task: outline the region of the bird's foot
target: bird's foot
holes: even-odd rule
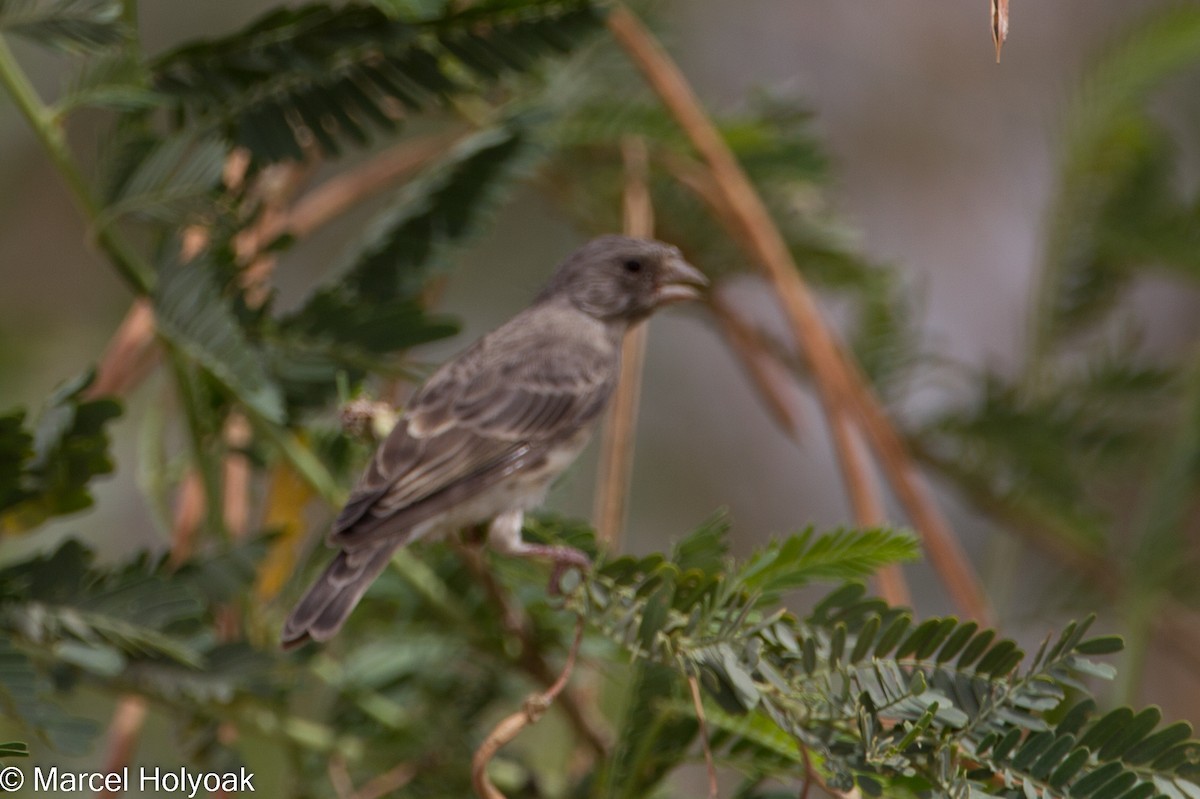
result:
[[[562,546],[548,546],[530,545],[530,554],[551,559],[553,566],[547,592],[552,596],[562,596],[561,579],[570,568],[578,568],[582,575],[592,567],[592,560],[583,552],[575,548]]]

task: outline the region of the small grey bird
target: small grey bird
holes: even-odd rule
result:
[[[310,639],[325,641],[336,633],[396,549],[431,534],[442,534],[490,520],[488,543],[502,553],[547,558],[555,563],[555,582],[562,568],[590,566],[587,556],[571,547],[526,544],[521,535],[524,511],[540,504],[550,484],[581,452],[608,402],[616,382],[622,339],[629,327],[665,304],[695,298],[707,281],[674,247],[655,241],[609,235],[591,241],[564,259],[532,305],[437,370],[417,393],[375,455],[334,524],[328,542],[341,550],[297,605],[282,628],[282,645],[290,649]]]

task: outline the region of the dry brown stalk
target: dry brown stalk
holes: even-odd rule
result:
[[[195,535],[204,516],[205,490],[199,472],[192,468],[184,475],[176,495],[176,504],[171,536],[171,544],[168,564],[171,569],[179,568],[190,559],[193,550]]]
[[[97,369],[96,379],[86,392],[89,397],[123,395],[143,380],[155,366],[159,353],[155,345],[155,319],[149,300],[145,298],[136,298],[108,344]]]
[[[104,773],[120,772],[130,761],[147,713],[147,701],[141,696],[134,694],[126,694],[119,698],[108,728],[107,734],[108,748],[104,761]],[[97,799],[117,795],[117,793],[103,789],[95,793]]]
[[[443,152],[457,139],[458,135],[437,134],[421,137],[413,137],[383,151],[359,165],[326,181],[299,200],[287,214],[279,227],[267,229],[266,242],[270,241],[283,233],[289,233],[297,238],[304,238],[366,198],[391,187]]]
[[[637,419],[648,329],[644,322],[633,327],[626,335],[622,343],[620,374],[601,443],[593,517],[599,543],[612,553],[618,551],[627,517],[632,474]],[[647,181],[648,157],[646,145],[642,137],[625,137],[621,146],[626,179],[624,191],[624,231],[626,235],[648,239],[653,236],[654,212]]]
[[[789,371],[779,361],[761,332],[740,315],[726,296],[727,290],[721,282],[710,294],[710,308],[728,344],[737,357],[775,422],[791,437],[799,443],[803,439],[798,410],[788,396],[791,379]]]
[[[893,446],[900,440],[866,383],[853,369],[822,318],[814,296],[801,277],[788,248],[764,204],[674,62],[629,9],[618,4],[608,18],[609,30],[677,121],[711,172],[712,180],[724,196],[731,222],[743,233],[734,239],[746,242],[774,288],[796,340],[812,370],[822,404],[836,432],[835,418],[850,410],[855,411],[888,476],[922,536],[931,559],[951,597],[965,615],[985,622],[990,615],[986,599],[972,568],[951,531],[932,502],[905,448]],[[851,449],[839,450],[840,467],[849,487],[861,479],[854,473],[857,460]]]
[[[797,443],[801,442],[794,419],[794,405],[789,398],[787,390],[788,372],[786,366],[759,332],[741,316],[727,297],[727,291],[720,285],[711,293],[710,306],[728,342],[743,364],[760,396],[774,419]],[[852,455],[849,461],[854,479],[847,484],[857,524],[865,528],[881,526],[886,522],[880,491],[873,478],[869,459],[860,434],[845,414],[840,414],[832,421],[835,447]],[[880,570],[877,576],[880,595],[894,606],[911,605],[911,595],[899,565],[890,564]]]
[[[474,578],[484,589],[500,617],[506,631],[517,639],[520,645],[520,652],[517,658],[517,665],[538,682],[551,687],[557,678],[539,648],[531,622],[520,606],[513,602],[484,560],[478,547],[464,544],[452,540]],[[565,691],[558,704],[571,725],[596,756],[604,757],[609,749],[607,737],[596,726],[590,718],[583,700],[571,691]]]
[[[583,617],[578,617],[576,625],[575,636],[563,668],[555,682],[544,692],[529,696],[522,710],[512,714],[499,722],[476,751],[472,761],[472,783],[478,796],[482,799],[505,799],[504,795],[491,783],[487,773],[488,766],[495,755],[501,748],[511,742],[524,728],[537,722],[565,687],[573,671],[582,638],[584,624]]]
[[[379,799],[404,787],[416,776],[417,769],[409,763],[402,763],[373,778],[360,789],[356,789],[344,759],[341,755],[336,754],[331,756],[327,765],[327,773],[338,799]]]
[[[1009,0],[991,0],[991,26],[997,64],[1001,59],[1001,52],[1009,31]]]
[[[279,209],[267,214],[250,236],[241,239],[239,253],[248,265],[242,280],[263,286],[274,260],[257,262],[258,252],[286,232],[299,239],[306,237],[362,200],[387,188],[419,167],[448,146],[449,136],[431,136],[411,139],[384,151],[355,168],[320,185],[299,200],[291,210]],[[153,314],[148,300],[137,297],[108,345],[97,372],[97,379],[89,391],[89,396],[120,395],[129,392],[151,372],[159,354],[156,344]],[[192,226],[184,230],[181,253],[185,260],[194,257],[207,246],[207,230],[201,226]],[[273,175],[272,180],[295,186],[308,173],[305,167],[290,165],[293,169],[283,176]],[[238,172],[232,165],[226,172],[226,181],[238,180]]]
[[[687,679],[694,708],[699,726],[699,732],[706,766],[708,781],[708,799],[716,799],[719,795],[719,787],[718,776],[708,734],[706,717],[703,708],[703,704],[698,679],[693,675],[689,675]]]

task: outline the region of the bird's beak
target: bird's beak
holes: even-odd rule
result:
[[[709,281],[698,269],[687,262],[679,255],[674,255],[667,262],[661,274],[661,281],[655,292],[656,303],[660,305],[697,299],[701,296],[701,289],[709,285]]]

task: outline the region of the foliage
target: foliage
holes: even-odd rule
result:
[[[1048,638],[1023,670],[1025,655],[1014,642],[974,623],[935,617],[914,625],[910,613],[865,596],[863,586],[851,582],[823,598],[801,621],[775,608],[777,597],[768,586],[803,584],[802,576],[834,550],[842,554],[829,562],[845,575],[864,569],[854,558],[878,546],[901,543],[890,534],[844,534],[812,540],[807,534],[767,548],[740,566],[713,569],[711,558],[721,552],[709,529],[682,541],[672,558],[622,559],[605,565],[571,600],[571,604],[629,653],[699,680],[711,693],[729,764],[749,774],[788,777],[804,767],[800,747],[820,762],[825,781],[832,789],[879,795],[889,783],[947,796],[1002,795],[1014,787],[1039,796],[1122,795],[1129,790],[1180,797],[1194,792],[1197,772],[1190,760],[1200,749],[1186,723],[1160,727],[1161,711],[1120,708],[1097,718],[1094,701],[1069,698],[1069,690],[1085,691],[1082,676],[1112,677],[1114,670],[1087,657],[1119,651],[1122,641],[1113,637],[1085,638],[1093,619],[1070,625],[1055,639]],[[652,780],[623,795],[643,795],[652,788]],[[670,704],[659,711],[678,715],[678,707]]]
[[[111,473],[115,467],[108,453],[109,443],[106,425],[121,414],[120,404],[110,398],[90,399],[85,393],[93,378],[90,373],[63,384],[49,398],[35,429],[31,431],[24,427],[25,411],[19,410],[0,417],[0,533],[18,531],[37,526],[50,517],[74,513],[92,506],[93,500],[88,484],[93,477]]]
[[[1195,347],[1150,350],[1144,331],[1156,322],[1130,302],[1135,291],[1153,277],[1189,291],[1197,285],[1196,237],[1200,227],[1200,193],[1180,184],[1182,146],[1153,112],[1155,97],[1178,75],[1188,75],[1200,58],[1200,15],[1195,7],[1180,7],[1147,17],[1097,59],[1068,113],[1056,193],[1048,219],[1038,297],[1029,320],[1030,348],[1018,375],[973,374],[974,398],[933,418],[917,434],[926,459],[1015,529],[1071,553],[1094,574],[1104,573],[1133,635],[1148,627],[1168,595],[1190,605],[1197,599],[1184,576],[1195,569],[1195,556],[1183,537],[1200,485],[1196,408],[1200,407],[1200,366]],[[1124,685],[1128,692],[1138,679],[1133,672]]]
[[[17,35],[51,48],[72,52],[102,50],[119,44],[126,38],[121,23],[121,5],[119,0],[58,0],[54,2],[40,2],[36,0],[4,0],[0,5],[0,33]]]
[[[492,3],[419,21],[394,19],[375,6],[354,4],[333,8],[322,4],[272,11],[238,33],[222,39],[191,44],[166,54],[152,65],[157,89],[168,96],[182,119],[197,118],[201,124],[218,124],[230,140],[266,160],[301,159],[309,141],[330,157],[339,154],[345,141],[365,146],[373,129],[391,134],[404,117],[460,95],[480,93],[509,74],[531,70],[544,54],[570,52],[601,20],[595,5],[578,0],[551,2]]]
[[[646,142],[659,229],[722,286],[748,278],[737,232],[723,228],[703,192],[703,169],[674,122],[598,40],[607,5],[589,0],[403,0],[277,8],[237,31],[143,55],[127,4],[98,0],[0,0],[0,37],[19,36],[70,56],[75,77],[54,103],[39,103],[0,40],[3,81],[72,188],[102,253],[151,307],[165,364],[137,457],[160,507],[202,486],[204,518],[193,526],[182,509],[171,522],[172,554],[99,557],[88,544],[47,534],[44,522],[91,507],[94,480],[115,470],[108,432],[122,408],[85,375],[55,391],[35,425],[24,408],[0,415],[0,532],[24,532],[29,549],[0,551],[0,738],[0,757],[66,757],[94,751],[111,701],[134,694],[179,732],[181,758],[213,767],[270,759],[288,764],[271,795],[330,796],[390,773],[410,796],[468,796],[473,752],[492,724],[554,678],[579,615],[588,623],[581,667],[589,690],[560,697],[558,712],[498,756],[491,774],[508,796],[639,797],[671,795],[674,775],[700,757],[701,717],[718,767],[741,776],[740,799],[767,799],[812,781],[869,795],[1195,798],[1199,750],[1190,725],[1090,694],[1120,639],[1088,636],[1091,617],[1047,639],[1031,658],[999,632],[953,618],[923,618],[868,596],[862,584],[876,569],[917,556],[915,539],[894,529],[801,531],[737,560],[729,556],[729,521],[714,516],[664,554],[600,559],[588,528],[556,517],[530,519],[526,537],[584,547],[599,563],[560,598],[547,597],[543,567],[483,555],[460,541],[398,554],[336,642],[285,656],[275,647],[285,580],[365,456],[363,443],[329,423],[331,404],[416,372],[406,350],[456,333],[458,323],[435,310],[438,285],[516,187],[547,197],[585,231],[617,228],[625,136]],[[1195,281],[1199,201],[1175,182],[1177,147],[1149,110],[1154,88],[1200,58],[1200,14],[1183,7],[1150,19],[1099,61],[1070,116],[1028,361],[1017,377],[951,367],[973,396],[907,430],[916,451],[1008,530],[1042,535],[1089,569],[1118,576],[1137,655],[1170,602],[1195,605],[1195,550],[1183,537],[1200,482],[1200,364],[1194,353],[1149,357],[1123,300],[1145,273]],[[894,272],[863,257],[825,199],[832,171],[803,103],[769,94],[717,119],[721,132],[762,194],[805,277],[846,310],[842,332],[877,389],[902,409],[907,387],[936,360],[911,330],[912,305]],[[343,257],[296,300],[277,296],[269,273],[305,253],[288,213],[317,162],[341,178],[355,174],[338,156],[413,145],[412,128],[453,143],[424,158],[368,223],[347,236]],[[61,130],[82,107],[106,130],[97,180],[85,179]],[[700,714],[691,701],[690,680],[705,690]],[[806,376],[779,345],[770,355]],[[807,612],[788,610],[802,588]]]

